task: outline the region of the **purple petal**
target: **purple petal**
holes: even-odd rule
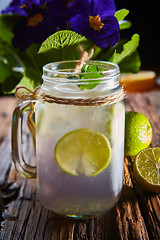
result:
[[[89,26],[88,21],[88,19],[86,19],[81,15],[76,15],[70,19],[71,25],[71,29],[72,29],[77,32],[83,35],[84,35],[84,32],[86,28],[88,31],[88,24]]]
[[[106,18],[102,18],[101,20],[104,24],[103,29],[110,30],[108,29],[113,29],[117,31],[119,31],[119,27],[118,20],[117,21],[116,17],[112,16],[110,16]]]
[[[90,4],[91,0],[75,0],[74,2],[69,4],[70,15],[73,16],[78,14],[82,15],[86,16],[85,15],[87,16],[91,14]]]
[[[103,38],[98,38],[94,39],[93,37],[93,39],[91,38],[92,41],[95,42],[96,45],[102,48],[107,48],[108,46],[112,46],[116,44],[120,39],[120,36],[118,32],[114,32],[110,35],[106,37],[104,35]]]
[[[115,14],[116,8],[115,4],[113,0],[92,0],[94,3],[93,12],[94,16],[99,15],[102,17],[105,17],[110,16]]]

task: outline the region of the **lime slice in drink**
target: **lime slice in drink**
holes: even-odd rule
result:
[[[138,183],[139,183],[145,188],[150,191],[160,193],[160,147],[155,147],[157,148],[148,148],[141,151],[136,157],[133,168],[136,179]]]
[[[102,134],[98,132],[92,130],[86,129],[80,129],[68,133],[61,138],[58,142],[55,147],[55,159],[60,168],[65,172],[72,175],[78,175],[82,174],[88,176],[94,176],[98,174],[104,170],[108,165],[110,161],[111,155],[111,149],[110,144],[107,138]]]

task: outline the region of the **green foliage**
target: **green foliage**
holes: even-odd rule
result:
[[[23,17],[16,15],[0,15],[0,39],[5,42],[9,44],[11,47],[12,43],[12,39],[14,35],[13,33],[13,29],[17,22],[19,22],[22,18],[23,20]]]
[[[138,45],[139,47],[139,36],[138,34],[134,34],[131,39],[130,41],[126,42],[124,40],[119,42],[117,45],[117,48],[116,48],[112,57],[112,62],[118,64],[120,68],[121,72],[134,72],[134,73],[138,72],[141,65],[139,56],[137,50]],[[120,51],[118,50],[121,49]]]
[[[129,10],[125,9],[121,9],[121,10],[116,11],[115,16],[117,19],[119,23],[120,30],[123,30],[131,27],[132,25],[130,21],[126,20],[124,20],[127,15],[129,14]]]
[[[134,34],[131,39],[131,40],[124,44],[123,43],[123,48],[121,52],[118,52],[116,49],[113,55],[112,60],[114,63],[118,64],[126,57],[132,54],[137,48],[139,44],[139,36],[138,34]]]
[[[136,73],[140,70],[141,64],[140,58],[137,50],[131,54],[130,55],[125,57],[121,63],[119,64],[120,70],[121,72],[125,73],[127,72]]]
[[[39,46],[38,46],[34,44],[24,52],[20,52],[20,50],[13,47],[12,43],[12,39],[14,36],[13,31],[15,24],[24,18],[22,16],[14,15],[0,15],[0,77],[1,91],[5,93],[12,93],[17,85],[17,84],[21,83],[21,79],[25,85],[26,86],[28,80],[28,85],[31,81],[34,86],[34,87],[42,83],[41,74],[41,64],[39,64],[37,57],[37,53]],[[25,81],[24,83],[24,79],[28,79]]]
[[[7,92],[11,90],[16,86],[19,81],[23,76],[23,73],[24,69],[23,64],[17,55],[8,44],[1,41],[0,42],[0,82],[2,87],[2,91],[5,92]]]
[[[116,17],[118,21],[123,20],[124,20],[125,17],[129,14],[129,10],[125,9],[121,9],[121,10],[116,11],[115,16]]]
[[[5,93],[13,93],[17,85],[24,85],[33,90],[38,85],[42,84],[42,66],[50,62],[66,60],[73,60],[80,59],[83,50],[89,52],[90,48],[94,48],[94,53],[91,59],[110,61],[119,65],[121,72],[138,72],[141,64],[137,48],[139,44],[139,35],[135,33],[129,41],[123,39],[118,42],[115,46],[109,47],[106,49],[102,49],[96,46],[89,40],[85,37],[73,31],[65,30],[56,32],[44,41],[41,46],[33,44],[24,52],[22,52],[18,49],[14,48],[12,44],[12,40],[14,36],[13,30],[15,26],[23,17],[21,16],[9,14],[11,15],[0,15],[0,82],[1,90]],[[131,27],[131,22],[126,20],[125,19],[129,12],[126,8],[115,12],[115,16],[119,23],[120,30],[126,29]],[[86,74],[82,76],[82,80],[102,77],[102,74],[92,66],[85,70]],[[83,84],[79,86],[82,89],[91,89],[97,85],[100,80],[95,83],[95,79],[94,82],[89,84]]]
[[[73,60],[80,59],[80,53],[78,50],[78,46],[81,46],[85,52],[86,51],[89,50],[93,45],[94,44],[83,36],[75,32],[67,30],[62,30],[64,31],[59,31],[55,33],[48,38],[42,44],[39,50],[38,54],[39,60],[45,64],[49,62],[67,60]]]

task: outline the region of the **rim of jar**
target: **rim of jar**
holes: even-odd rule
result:
[[[67,61],[61,61],[49,63],[43,66],[43,73],[42,77],[46,79],[45,80],[52,80],[56,81],[57,78],[63,79],[68,82],[76,82],[83,79],[72,78],[72,79],[65,78],[68,77],[70,75],[74,77],[81,75],[85,75],[89,73],[84,73],[80,71],[75,71],[75,69],[76,65],[81,63],[81,61],[79,60],[69,60]],[[119,67],[117,64],[109,62],[93,60],[87,60],[89,61],[85,61],[84,63],[90,66],[92,65],[96,65],[100,68],[101,68],[100,72],[103,76],[104,80],[107,76],[107,79],[110,78],[114,77],[119,76],[120,72]],[[91,80],[95,80],[95,78],[91,78]],[[98,73],[96,72],[91,72],[94,73]]]
[[[88,73],[84,73],[80,71],[75,71],[75,66],[76,68],[77,64],[81,64],[81,60],[69,60],[65,61],[61,61],[49,63],[43,66],[43,73],[42,77],[45,83],[55,83],[76,84],[89,84],[89,80],[91,84],[98,82],[108,83],[108,85],[113,87],[113,88],[118,86],[119,84],[118,78],[120,73],[119,66],[116,64],[110,62],[104,61],[90,60],[83,62],[89,66],[93,65],[97,65],[100,70],[100,73],[104,76],[100,78],[90,78],[85,79],[85,75],[89,74]],[[82,76],[84,76],[83,80]],[[95,74],[97,73],[96,71]]]

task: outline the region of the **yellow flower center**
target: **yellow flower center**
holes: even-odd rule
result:
[[[42,22],[43,18],[43,15],[39,13],[36,13],[34,16],[29,18],[27,24],[28,28],[30,26],[34,27],[34,26],[38,25],[38,23]]]
[[[100,31],[101,29],[104,25],[105,24],[101,22],[101,20],[100,15],[96,15],[98,16],[89,16],[89,26],[93,29],[97,31]]]
[[[74,0],[68,0],[67,4],[64,6],[68,7],[71,2],[74,2]]]

